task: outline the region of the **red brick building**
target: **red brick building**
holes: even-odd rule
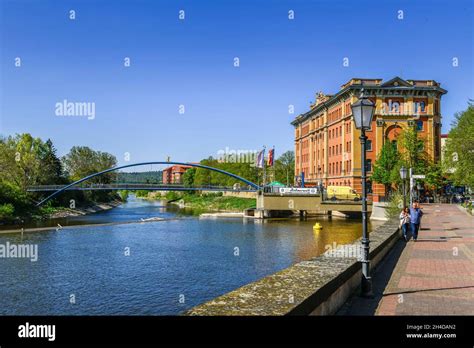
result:
[[[187,169],[192,168],[192,166],[182,165],[174,165],[164,169],[162,173],[162,180],[163,184],[182,184],[183,182],[183,176]]]
[[[441,96],[448,92],[441,88],[439,83],[433,80],[406,80],[396,77],[386,82],[381,79],[368,79],[354,78],[344,84],[335,95],[326,95],[321,92],[317,94],[315,103],[311,105],[309,111],[296,117],[292,124],[295,128],[295,175],[299,176],[304,172],[305,182],[309,187],[318,184],[353,187],[356,191],[361,192],[361,158],[360,131],[355,129],[350,105],[357,101],[362,88],[367,97],[375,103],[376,107],[371,129],[366,132],[368,138],[367,149],[367,164],[369,178],[378,154],[384,143],[388,141],[396,143],[398,135],[405,127],[415,127],[425,141],[425,150],[434,161],[439,161],[441,154]],[[383,185],[373,183],[371,187],[374,195],[385,195],[385,189]]]

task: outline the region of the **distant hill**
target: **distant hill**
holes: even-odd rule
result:
[[[146,172],[118,172],[118,182],[123,183],[148,183],[153,184],[162,183],[162,171],[150,171]]]

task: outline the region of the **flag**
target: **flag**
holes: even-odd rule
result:
[[[256,167],[259,168],[264,168],[264,157],[265,149],[264,149],[260,151],[257,156]]]
[[[275,152],[274,148],[270,150],[269,149],[268,158],[268,166],[273,166],[274,164],[274,150]]]

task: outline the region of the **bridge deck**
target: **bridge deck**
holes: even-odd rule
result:
[[[173,184],[93,184],[89,185],[73,186],[65,190],[67,191],[83,191],[106,190],[138,190],[161,191],[219,191],[248,192],[255,192],[257,189],[249,188],[244,188],[234,189],[233,187],[215,186],[193,187],[187,187],[183,185]],[[47,192],[59,190],[65,186],[62,185],[40,185],[36,186],[27,187],[27,192]]]
[[[257,209],[268,210],[291,210],[295,211],[299,210],[312,211],[330,211],[353,212],[361,212],[361,201],[337,200],[336,201],[330,200],[323,200],[320,194],[312,195],[294,194],[288,195],[266,193],[257,195]],[[370,213],[372,209],[372,203],[368,202],[367,209]]]

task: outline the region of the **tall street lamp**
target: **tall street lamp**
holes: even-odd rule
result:
[[[360,139],[361,147],[361,163],[362,171],[361,175],[362,185],[362,242],[363,250],[362,269],[361,292],[361,296],[366,297],[372,297],[372,283],[370,275],[370,268],[369,253],[370,249],[369,244],[367,213],[367,202],[366,179],[366,142],[367,138],[365,134],[366,130],[370,129],[375,108],[375,104],[364,96],[364,91],[362,88],[361,93],[358,101],[351,105],[352,113],[355,123],[355,127],[361,131]]]
[[[407,177],[408,171],[403,165],[400,169],[400,176],[402,180],[403,198],[403,208],[406,208],[406,192],[405,181]]]

